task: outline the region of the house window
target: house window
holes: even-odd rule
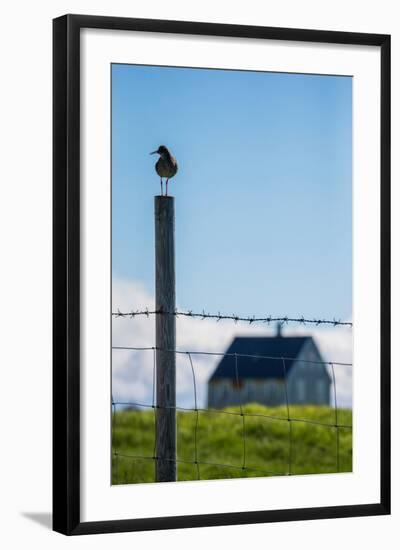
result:
[[[240,390],[243,386],[244,384],[243,379],[237,378],[239,379],[234,378],[232,382],[234,388]]]
[[[306,396],[306,387],[305,380],[303,379],[299,379],[297,383],[297,397],[299,402],[305,402]]]
[[[228,389],[225,383],[222,388],[222,393],[221,398],[225,401],[228,396]]]
[[[319,380],[318,379],[316,388],[317,392],[317,402],[320,403],[324,403],[325,399],[325,384],[323,380]]]

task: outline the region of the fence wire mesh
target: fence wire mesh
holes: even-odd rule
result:
[[[145,409],[154,410],[154,443],[152,455],[133,454],[117,450],[113,444],[113,458],[116,483],[129,483],[129,479],[121,478],[119,470],[120,459],[135,461],[151,461],[155,464],[157,460],[167,461],[172,460],[177,464],[192,465],[196,470],[196,479],[201,480],[201,467],[211,466],[239,471],[245,476],[249,474],[253,476],[288,476],[296,474],[293,457],[295,448],[295,440],[293,432],[293,426],[301,424],[319,427],[328,430],[335,430],[335,472],[341,472],[340,457],[340,430],[352,431],[352,424],[339,422],[335,366],[346,366],[351,367],[353,363],[306,360],[301,358],[301,362],[310,365],[320,365],[329,366],[331,371],[333,390],[333,422],[322,421],[311,418],[298,418],[291,413],[295,407],[290,403],[287,376],[287,361],[293,361],[294,357],[277,357],[254,354],[247,354],[216,352],[192,350],[160,350],[163,351],[187,356],[192,375],[194,407],[177,406],[173,407],[161,407],[157,405],[155,396],[156,376],[156,352],[159,348],[153,347],[112,346],[112,350],[125,350],[147,352],[152,352],[153,356],[152,381],[152,402],[148,403],[112,399],[112,422],[113,434],[115,433],[117,418],[117,407],[127,407],[139,410]],[[240,358],[266,359],[281,362],[283,371],[284,389],[284,403],[285,415],[264,414],[253,410],[240,400],[238,406],[226,409],[199,407],[195,364],[193,358],[199,355],[222,357],[228,356],[234,358],[236,388],[240,388],[240,380],[238,362]],[[211,462],[201,459],[199,440],[199,414],[212,415],[227,415],[240,418],[241,424],[240,437],[242,450],[240,463],[236,464],[221,462]],[[287,448],[286,457],[280,471],[259,468],[249,465],[248,436],[246,425],[253,418],[264,419],[274,422],[287,424]],[[193,432],[193,455],[191,459],[177,457],[173,459],[156,456],[156,409],[163,409],[172,408],[183,413],[194,413],[195,417]]]

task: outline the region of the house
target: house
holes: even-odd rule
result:
[[[328,364],[324,364],[320,353],[312,337],[282,336],[280,327],[276,336],[270,337],[236,337],[208,381],[208,408],[220,408],[248,403],[258,403],[270,406],[286,405],[286,398],[290,404],[309,404],[330,405],[330,396],[331,378],[328,372]]]

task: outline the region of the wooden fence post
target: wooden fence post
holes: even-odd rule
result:
[[[174,198],[170,196],[155,196],[155,263],[156,311],[166,312],[156,315],[156,443],[156,482],[176,481],[176,360],[175,347],[176,343],[175,302],[175,262],[174,239]]]

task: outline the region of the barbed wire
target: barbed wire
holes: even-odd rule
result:
[[[335,366],[340,365],[351,366],[351,363],[337,363],[329,361],[317,361],[305,360],[304,362],[310,364],[316,363],[330,366],[332,372],[333,392],[333,409],[334,419],[332,423],[306,418],[297,418],[291,415],[289,394],[288,389],[286,361],[294,359],[292,358],[263,356],[247,354],[173,350],[160,350],[183,354],[187,356],[192,375],[194,398],[194,407],[170,406],[159,406],[155,401],[156,355],[156,346],[136,348],[138,347],[117,346],[112,348],[118,350],[153,351],[152,403],[144,403],[133,401],[115,401],[112,395],[112,426],[114,432],[117,422],[117,406],[123,407],[146,408],[154,410],[154,441],[153,452],[151,456],[123,452],[113,449],[116,482],[119,483],[120,458],[134,460],[158,461],[172,461],[178,464],[190,464],[197,468],[197,479],[201,480],[201,473],[200,466],[211,466],[257,473],[266,476],[293,476],[293,450],[294,444],[292,427],[294,423],[301,423],[318,426],[323,428],[336,430],[335,451],[336,472],[340,472],[340,439],[339,435],[341,429],[352,430],[352,424],[339,424],[338,417],[337,392],[335,372]],[[282,362],[284,385],[284,398],[283,402],[286,406],[286,416],[272,415],[246,410],[242,395],[239,396],[238,405],[238,411],[225,409],[203,408],[198,406],[196,376],[194,362],[192,356],[198,354],[225,356],[233,356],[235,361],[235,371],[236,389],[240,387],[238,362],[241,357],[250,357],[270,359],[274,359]],[[242,447],[242,457],[240,465],[204,461],[199,459],[199,443],[198,439],[199,413],[228,415],[241,417],[242,423],[241,435]],[[288,444],[287,459],[284,468],[279,472],[266,469],[253,468],[247,464],[247,448],[246,417],[254,417],[265,418],[272,421],[287,423],[288,429]],[[178,457],[172,458],[161,457],[156,455],[156,413],[157,409],[173,409],[177,411],[194,412],[196,415],[193,433],[193,444],[194,452],[192,460],[185,460]]]
[[[112,317],[117,318],[128,318],[133,319],[139,316],[168,315],[172,315],[176,317],[183,317],[198,318],[202,320],[207,319],[213,319],[218,322],[222,320],[231,320],[235,322],[244,322],[249,324],[260,323],[271,324],[269,323],[278,322],[284,324],[293,323],[297,323],[301,325],[314,325],[319,326],[323,325],[352,327],[354,323],[335,319],[327,319],[307,318],[303,316],[296,317],[284,316],[279,317],[270,315],[265,317],[247,316],[242,316],[234,314],[208,313],[204,311],[200,312],[173,310],[175,311],[165,311],[161,309],[153,310],[147,308],[143,310],[132,310],[125,312],[118,310],[112,313]]]

